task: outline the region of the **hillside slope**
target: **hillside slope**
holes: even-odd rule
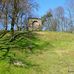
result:
[[[11,42],[11,37],[10,33],[7,33],[4,37],[0,38],[0,50],[1,48],[0,55],[0,74],[72,74],[70,73],[74,74],[74,34],[58,32],[34,32],[36,33],[32,33],[26,34],[28,33],[22,33],[18,34],[15,36],[15,40],[12,40]],[[21,61],[24,63],[24,66],[15,66],[14,64],[10,63],[11,60],[15,60],[13,62],[16,60]],[[6,51],[6,49],[9,49],[9,51]]]

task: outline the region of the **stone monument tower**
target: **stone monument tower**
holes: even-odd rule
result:
[[[29,18],[28,21],[29,30],[40,30],[41,28],[42,22],[40,18]]]

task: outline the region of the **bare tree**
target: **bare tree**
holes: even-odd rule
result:
[[[23,24],[25,24],[23,23],[24,21],[23,21],[25,15],[25,17],[27,17],[27,18],[32,15],[32,12],[34,12],[35,9],[37,9],[37,3],[35,2],[35,0],[0,0],[0,11],[3,12],[3,15],[4,15],[4,25],[5,25],[5,30],[7,30],[7,26],[10,23],[8,22],[11,19],[11,33],[12,33],[12,36],[14,34],[14,27],[16,25],[18,29],[21,28],[22,30]],[[25,25],[27,26],[27,30],[28,30],[28,24]],[[18,22],[18,21],[20,21]],[[20,22],[20,23],[19,22]]]
[[[59,30],[63,31],[64,29],[64,24],[65,26],[64,21],[64,8],[60,6],[58,7],[54,10],[54,18],[56,19],[58,26],[58,30]]]
[[[67,7],[67,9],[69,21],[68,25],[70,29],[70,33],[71,32],[73,31],[72,27],[73,29],[74,19],[74,0],[68,0],[66,1]]]

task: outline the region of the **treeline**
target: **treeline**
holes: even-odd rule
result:
[[[35,10],[37,9],[38,5],[36,1],[34,0],[0,0],[0,28],[1,26],[3,30],[6,31],[10,28],[10,30],[13,36],[15,28],[16,28],[16,30],[19,30],[17,31],[25,29],[28,30],[28,26],[27,21],[28,17],[31,17],[35,15],[33,15]]]
[[[43,30],[56,31],[61,31],[70,32],[74,32],[74,1],[72,0],[66,0],[66,2],[64,6],[62,6],[64,7],[60,6],[54,9],[49,9],[47,13],[43,16],[42,17],[43,29],[42,27]]]
[[[31,17],[35,17],[34,13],[38,8],[38,3],[34,0],[0,0],[0,30],[2,26],[2,31],[3,29],[6,33],[9,29],[10,30],[12,35],[14,34],[14,30],[20,31],[23,30],[27,30],[29,29],[28,22],[28,18]],[[40,27],[43,27],[39,30],[45,30],[54,31],[58,31],[73,32],[74,30],[74,1],[72,0],[66,0],[66,2],[64,6],[62,6],[64,7],[60,6],[54,9],[49,9],[47,13],[41,17],[42,22],[42,26]]]

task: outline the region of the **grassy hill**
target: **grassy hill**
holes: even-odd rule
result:
[[[31,33],[23,32],[25,33],[19,32],[21,33],[15,33],[15,37],[13,38],[16,40],[11,39],[11,37],[10,33],[7,33],[4,37],[3,35],[2,39],[0,34],[0,74],[74,74],[74,34],[58,32],[39,32]],[[18,66],[14,64],[17,61],[21,61],[24,65],[22,66]]]

